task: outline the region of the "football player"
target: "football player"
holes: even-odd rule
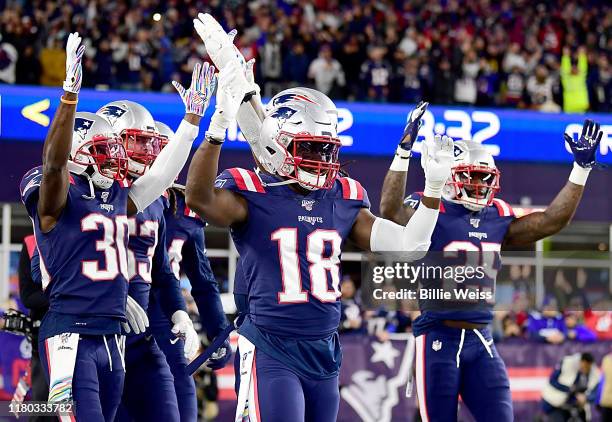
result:
[[[75,114],[82,77],[81,59],[84,51],[79,34],[73,33],[68,36],[64,93],[49,129],[43,150],[43,165],[27,172],[20,185],[22,200],[32,221],[39,251],[43,286],[49,296],[50,308],[40,327],[41,355],[50,383],[49,401],[75,400],[77,420],[113,420],[119,403],[124,380],[123,343],[120,326],[146,316],[138,304],[127,296],[127,262],[128,216],[143,210],[170,186],[185,162],[198,131],[197,120],[191,113],[180,125],[178,140],[162,151],[147,173],[128,187],[125,179],[128,169],[127,156],[123,144],[103,118],[91,113]],[[203,94],[194,91],[193,96],[202,98]]]
[[[185,339],[181,344],[185,354],[191,357],[196,353],[200,342],[187,312],[178,281],[171,270],[166,249],[166,229],[164,212],[167,207],[167,199],[163,196],[156,200],[143,211],[128,220],[128,257],[129,295],[147,312],[149,305],[149,295],[153,284],[160,292],[160,301],[165,312],[173,322],[172,332],[168,329],[168,334],[173,333]],[[164,355],[151,335],[144,334],[147,321],[142,321],[138,328],[127,333],[125,361],[126,365],[126,374],[121,404],[116,420],[121,421],[137,420],[150,421],[156,420],[179,421],[179,413],[172,375]],[[153,117],[142,105],[126,100],[110,102],[96,113],[107,119],[122,140],[128,157],[128,181],[132,182],[145,174],[162,148],[162,140],[156,130]],[[213,77],[214,67],[209,70],[207,64],[202,68],[195,66],[193,77],[195,81],[200,77],[199,72],[208,72],[203,89],[209,99],[214,88]]]
[[[579,203],[602,136],[599,125],[586,119],[580,138],[576,140],[565,133],[565,139],[574,154],[574,164],[568,181],[544,212],[537,212],[518,218],[514,216],[511,206],[495,196],[500,189],[500,173],[491,154],[480,144],[468,141],[454,142],[454,160],[451,177],[445,187],[439,217],[432,236],[430,251],[461,253],[467,259],[476,259],[489,265],[481,284],[494,291],[495,276],[499,265],[499,251],[506,246],[521,247],[557,233],[569,223]],[[459,394],[477,421],[513,421],[513,415],[508,376],[503,362],[497,352],[487,325],[492,321],[494,301],[480,300],[473,306],[454,305],[440,300],[420,301],[421,314],[412,325],[416,341],[416,384],[422,421],[456,421]],[[427,103],[420,103],[408,116],[406,127],[383,185],[380,207],[382,215],[400,224],[409,223],[419,209],[423,193],[414,193],[404,198],[410,156]],[[429,285],[441,286],[440,279]]]
[[[241,257],[241,265],[248,284],[249,313],[239,330],[241,372],[236,420],[246,411],[250,420],[281,421],[291,420],[336,421],[339,402],[338,375],[341,358],[337,329],[339,322],[340,255],[342,244],[349,238],[364,250],[425,251],[429,245],[429,238],[437,217],[440,195],[450,171],[451,143],[430,144],[429,154],[423,164],[427,175],[425,193],[417,218],[404,227],[370,214],[367,193],[357,181],[339,176],[338,150],[340,145],[335,126],[324,108],[317,104],[277,106],[264,118],[260,135],[261,148],[254,154],[263,171],[255,172],[239,168],[227,169],[217,177],[218,161],[226,130],[251,87],[240,64],[232,59],[221,67],[216,106],[205,140],[194,155],[189,170],[186,191],[186,205],[213,224],[229,228]],[[225,33],[210,34],[201,19],[194,22],[211,57],[218,57],[214,51],[232,44]]]
[[[192,286],[191,293],[198,307],[201,321],[209,338],[213,340],[228,324],[221,302],[218,286],[206,255],[204,232],[205,223],[184,204],[184,189],[176,185],[168,190],[169,207],[167,207],[164,214],[166,225],[166,246],[175,277],[180,280],[180,268],[184,271]],[[174,388],[177,398],[181,422],[196,421],[198,413],[196,391],[193,377],[186,370],[187,362],[182,349],[182,340],[176,341],[170,330],[170,322],[163,312],[158,299],[159,295],[153,294],[149,304],[148,313],[151,331],[164,354],[174,378]],[[206,365],[212,369],[221,369],[231,357],[229,340]],[[174,135],[170,128],[156,121],[156,130],[164,138],[171,139]],[[157,288],[151,291],[157,294]]]

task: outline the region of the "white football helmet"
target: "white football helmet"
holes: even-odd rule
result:
[[[275,95],[268,103],[265,110],[267,116],[271,110],[281,105],[286,105],[298,103],[316,104],[322,107],[329,115],[335,128],[337,127],[338,121],[338,112],[335,104],[328,96],[321,92],[311,88],[303,87],[294,87],[282,91]]]
[[[114,131],[119,135],[123,142],[129,159],[129,172],[132,177],[138,177],[144,174],[160,152],[162,145],[161,139],[156,131],[155,123],[152,116],[146,108],[139,104],[128,100],[114,101],[100,108],[96,113],[106,119],[111,125]]]
[[[162,146],[163,146],[173,138],[175,133],[174,132],[168,125],[160,121],[155,121],[155,125],[156,131],[161,138],[162,140]]]
[[[454,162],[451,171],[451,176],[444,189],[444,198],[463,205],[473,211],[479,211],[492,203],[495,195],[500,189],[500,173],[495,164],[493,157],[490,152],[479,143],[471,141],[455,141],[454,146]]]
[[[114,133],[109,123],[103,118],[93,113],[85,112],[76,112],[69,163],[69,170],[76,174],[87,174],[95,186],[102,189],[107,189],[111,187],[114,180],[122,180],[127,176],[128,168],[128,157],[120,138]]]
[[[286,179],[295,181],[304,188],[311,190],[332,188],[340,167],[338,160],[338,153],[341,143],[337,135],[336,128],[331,118],[324,108],[317,104],[304,101],[292,103],[281,103],[276,107],[269,110],[262,124],[260,139],[261,148],[256,155],[256,159],[265,170]]]

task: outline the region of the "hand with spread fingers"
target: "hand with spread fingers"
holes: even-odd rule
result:
[[[82,59],[86,46],[80,45],[82,40],[77,31],[69,35],[66,47],[66,78],[63,84],[64,91],[78,94],[80,90],[82,82]]]
[[[566,133],[564,134],[564,138],[571,150],[575,161],[580,167],[587,169],[592,168],[596,163],[596,153],[603,136],[599,123],[587,118],[584,122],[582,132],[579,138],[576,141],[573,137]]]
[[[204,64],[196,63],[193,70],[191,84],[187,90],[178,81],[173,81],[172,84],[178,92],[185,106],[186,113],[196,115],[202,117],[204,114],[209,104],[217,83],[215,73],[215,67],[206,62]]]
[[[440,198],[444,187],[451,172],[451,168],[453,161],[453,154],[454,144],[452,139],[445,135],[436,135],[433,140],[424,141],[422,147],[421,160],[421,164],[425,173],[425,185],[424,196],[436,198]]]

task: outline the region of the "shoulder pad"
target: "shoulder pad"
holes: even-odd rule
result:
[[[261,180],[255,172],[240,168],[231,168],[222,172],[217,178],[215,182],[215,187],[222,189],[245,191],[265,193],[265,190],[261,181]]]
[[[509,204],[502,200],[497,198],[493,198],[492,205],[496,207],[498,212],[499,216],[506,217],[512,217],[514,216],[514,212],[512,208]]]

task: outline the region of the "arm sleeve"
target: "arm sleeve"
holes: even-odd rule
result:
[[[578,61],[577,63],[579,72],[581,76],[582,77],[586,78],[588,70],[588,61],[586,53],[579,53],[578,57]]]
[[[31,310],[44,310],[48,309],[49,304],[48,300],[42,291],[42,285],[40,279],[40,271],[38,274],[39,279],[37,281],[33,276],[34,274],[31,268],[30,258],[25,244],[22,248],[19,261],[19,269],[18,274],[20,293],[20,298],[24,305],[26,307]],[[36,248],[32,260],[33,265],[34,261],[38,262],[38,254]]]
[[[178,310],[186,311],[186,305],[181,292],[179,280],[177,280],[171,268],[166,248],[166,237],[165,222],[161,218],[158,233],[158,241],[153,258],[152,279],[154,288],[162,310],[170,321],[173,314]]]
[[[198,127],[183,120],[179,126],[173,139],[164,148],[157,157],[149,170],[141,177],[134,182],[130,189],[129,196],[136,206],[139,212],[143,210],[155,200],[160,197],[163,193],[174,181],[187,161],[193,142],[197,136],[199,131]]]
[[[425,253],[429,248],[431,241],[431,237],[437,221],[439,211],[421,205],[416,211],[406,226],[402,226],[388,220],[377,217],[373,224],[370,241],[370,247],[373,252],[407,252],[412,259],[419,259],[423,257]]]
[[[560,74],[562,78],[566,76],[570,73],[571,69],[571,60],[569,56],[564,54],[561,59],[560,70]]]
[[[182,263],[183,269],[190,281],[192,286],[191,293],[197,305],[201,321],[209,338],[213,339],[229,324],[224,313],[220,297],[218,285],[213,273],[208,259],[205,254],[204,237],[202,229],[194,231],[192,235],[183,246],[183,259]]]
[[[561,369],[557,368],[550,377],[549,381],[552,386],[561,391],[566,392],[570,392],[570,387],[562,384],[559,381],[559,377],[561,373]]]

